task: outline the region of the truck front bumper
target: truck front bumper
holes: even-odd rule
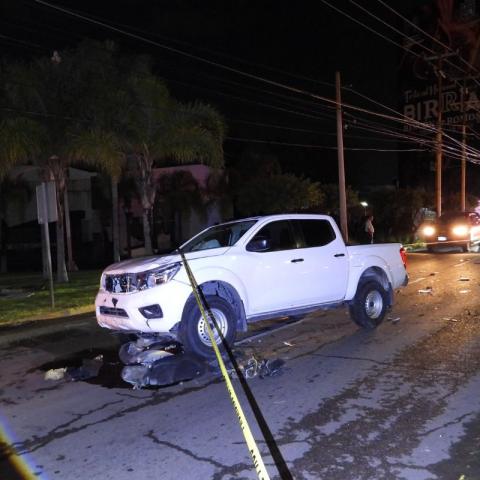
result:
[[[133,331],[147,333],[155,333],[168,334],[181,319],[184,306],[191,292],[191,288],[183,283],[172,280],[167,283],[156,287],[135,292],[125,293],[113,293],[101,290],[96,297],[95,306],[97,321],[101,327],[120,331]]]

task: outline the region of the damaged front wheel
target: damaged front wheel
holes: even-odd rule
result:
[[[183,343],[185,350],[205,358],[211,358],[215,355],[208,329],[202,314],[196,302],[191,302],[187,306],[181,324],[179,332],[180,341]],[[230,304],[224,299],[217,296],[208,295],[205,297],[208,307],[205,312],[208,318],[210,313],[214,316],[218,329],[216,327],[213,321],[209,318],[209,324],[212,330],[215,342],[219,347],[221,351],[225,351],[225,343],[230,346],[233,342],[236,335],[236,323],[235,314]]]

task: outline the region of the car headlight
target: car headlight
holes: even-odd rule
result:
[[[423,229],[423,235],[428,236],[426,237],[433,236],[435,233],[435,229],[434,227],[429,225],[430,226],[425,226]]]
[[[464,236],[468,235],[469,231],[468,227],[464,225],[457,225],[452,228],[452,233],[456,236]]]
[[[136,275],[136,286],[137,290],[142,290],[160,285],[168,282],[174,277],[181,267],[181,262],[176,263],[143,272]]]

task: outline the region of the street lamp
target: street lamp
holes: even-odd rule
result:
[[[368,204],[366,201],[362,201],[361,203],[360,201],[360,205],[364,207],[364,214],[366,217]]]

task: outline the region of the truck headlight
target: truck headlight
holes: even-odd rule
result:
[[[142,290],[166,283],[174,277],[181,267],[181,262],[176,263],[143,272],[136,275],[136,284],[137,290]]]
[[[423,229],[423,235],[425,235],[427,237],[433,236],[435,233],[435,228],[432,226],[425,226]]]
[[[464,225],[458,225],[453,227],[452,231],[455,236],[464,236],[468,235],[469,231],[468,227]]]

